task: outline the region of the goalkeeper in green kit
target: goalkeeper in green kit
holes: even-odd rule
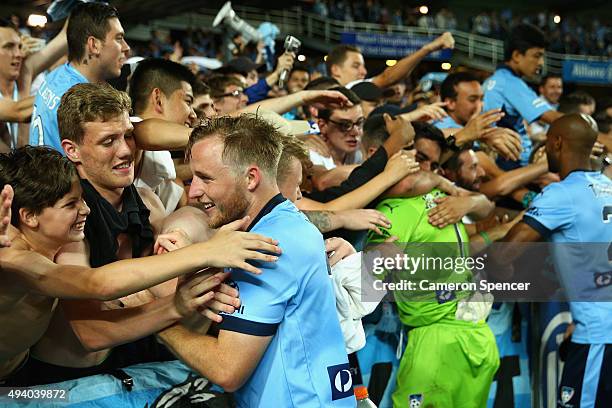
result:
[[[393,400],[394,407],[473,408],[485,407],[491,383],[500,362],[494,336],[485,321],[492,302],[465,302],[469,296],[473,300],[483,300],[482,296],[463,289],[472,281],[472,273],[465,262],[469,254],[469,239],[461,219],[466,214],[473,218],[486,217],[494,206],[482,195],[463,192],[456,196],[449,196],[434,188],[429,193],[411,198],[388,198],[380,202],[377,207],[391,222],[391,228],[382,230],[382,235],[371,232],[367,241],[370,245],[384,242],[393,236],[399,238],[394,244],[407,256],[421,259],[419,264],[408,270],[386,270],[385,282],[398,282],[405,279],[414,282],[413,290],[393,291],[401,322],[408,328],[408,344],[400,363]],[[425,183],[433,177],[441,178],[426,171],[409,176],[387,193],[394,196],[403,196],[407,189],[401,185],[410,185],[409,191],[414,189],[415,179]],[[454,284],[457,290],[444,290]]]

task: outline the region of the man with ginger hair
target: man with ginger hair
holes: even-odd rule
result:
[[[238,406],[273,406],[279,403],[297,406],[312,404],[319,406],[355,406],[348,361],[340,328],[335,312],[334,294],[329,278],[322,236],[297,208],[280,194],[276,179],[278,164],[282,149],[282,138],[272,124],[251,115],[243,115],[236,117],[216,117],[193,130],[186,153],[194,176],[189,195],[204,212],[210,228],[248,215],[253,220],[247,230],[269,235],[278,241],[283,253],[276,264],[262,263],[263,274],[254,278],[238,268],[232,269],[232,278],[240,293],[242,307],[232,314],[225,313],[218,338],[195,334],[178,324],[160,333],[160,338],[184,361],[211,381],[234,393]]]

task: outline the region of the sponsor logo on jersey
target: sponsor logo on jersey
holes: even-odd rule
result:
[[[327,367],[332,393],[332,401],[352,396],[353,395],[352,378],[349,365],[348,363],[341,364]]]
[[[596,287],[600,288],[610,286],[612,283],[612,270],[611,272],[599,273],[595,273],[594,276],[594,280]]]
[[[595,196],[599,198],[602,197],[608,197],[612,196],[612,186],[608,183],[604,184],[600,183],[592,183],[587,187],[591,188]]]

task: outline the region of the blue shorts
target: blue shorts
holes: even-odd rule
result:
[[[568,352],[557,396],[557,407],[562,408],[607,408],[612,407],[612,344],[579,344],[571,342],[568,348]]]

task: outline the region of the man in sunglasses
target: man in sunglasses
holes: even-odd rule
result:
[[[365,119],[359,97],[349,89],[342,87],[338,87],[330,89],[340,92],[351,102],[351,106],[334,109],[327,108],[318,110],[317,122],[321,134],[313,137],[325,143],[318,143],[314,140],[307,141],[311,161],[313,162],[313,182],[316,189],[320,190],[340,184],[361,161],[360,143]]]
[[[217,115],[221,116],[230,114],[247,106],[248,98],[244,92],[244,84],[237,78],[230,76],[217,76],[210,78],[207,82],[211,89],[211,94]]]

